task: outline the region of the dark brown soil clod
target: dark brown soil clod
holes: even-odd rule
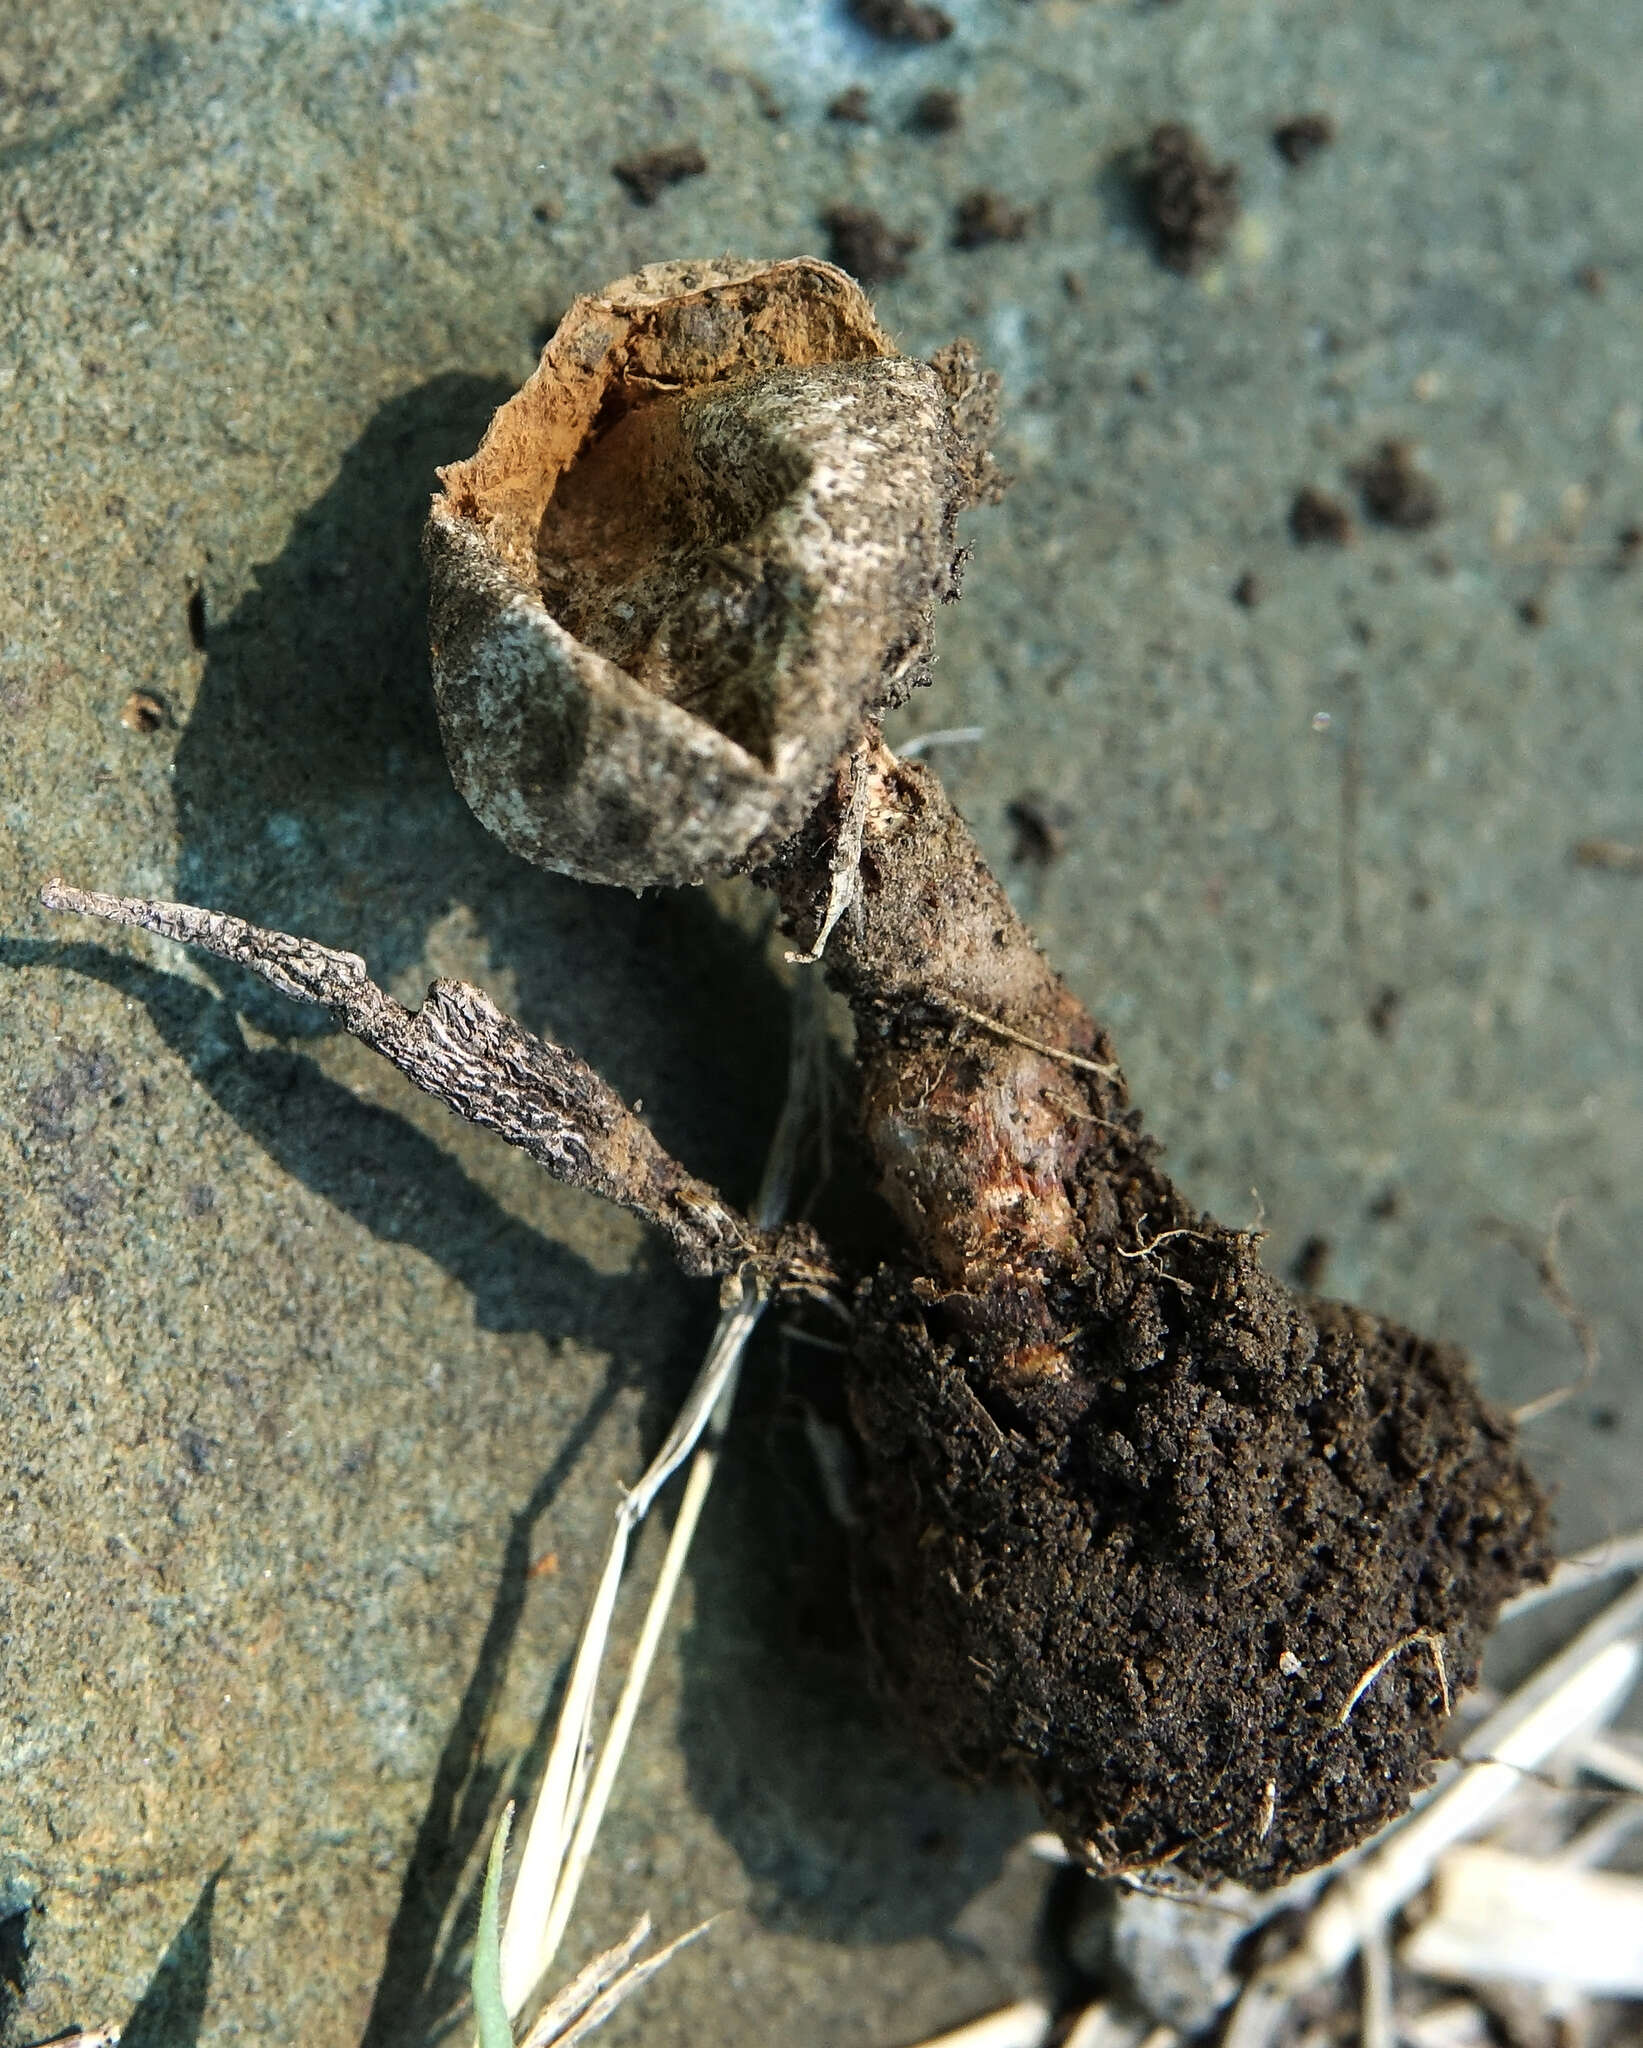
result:
[[[1020,241],[1026,237],[1031,221],[1031,209],[1012,204],[990,189],[980,188],[964,196],[956,206],[952,246],[962,250],[971,250],[995,243]]]
[[[869,288],[904,276],[907,256],[921,245],[918,234],[893,230],[881,214],[871,209],[852,206],[835,206],[822,216],[822,223],[829,233],[831,260]]]
[[[1230,163],[1216,166],[1200,136],[1182,123],[1165,123],[1152,131],[1140,180],[1141,195],[1161,262],[1186,276],[1199,273],[1222,252],[1240,211],[1238,166]]]
[[[702,149],[695,142],[663,146],[623,159],[612,165],[612,174],[625,185],[636,203],[652,205],[665,188],[706,172],[709,163]]]
[[[1358,481],[1366,513],[1379,522],[1403,531],[1421,531],[1433,525],[1443,515],[1442,499],[1434,480],[1415,463],[1412,443],[1391,438],[1381,444],[1372,459],[1359,470]]]
[[[1311,112],[1292,117],[1281,123],[1273,132],[1273,144],[1291,167],[1302,167],[1335,141],[1337,132],[1333,117],[1321,112]]]
[[[939,7],[916,0],[850,0],[850,15],[861,27],[887,41],[918,45],[928,45],[944,40],[953,33],[953,21]]]
[[[962,127],[963,117],[962,101],[958,93],[950,89],[936,88],[924,92],[915,103],[911,112],[909,124],[914,130],[931,136],[951,133]]]
[[[846,89],[829,102],[826,111],[829,119],[843,123],[866,124],[871,120],[870,92],[864,85],[856,84]]]
[[[1299,545],[1325,545],[1339,547],[1347,545],[1354,539],[1354,525],[1350,512],[1339,498],[1307,485],[1297,492],[1289,512],[1289,526],[1292,537]]]

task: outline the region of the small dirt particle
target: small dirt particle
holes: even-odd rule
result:
[[[1632,523],[1621,529],[1616,538],[1616,569],[1622,571],[1635,567],[1643,558],[1643,525]]]
[[[1543,601],[1537,597],[1531,597],[1521,601],[1516,608],[1517,617],[1526,628],[1539,629],[1546,623],[1547,613]]]
[[[1234,601],[1248,611],[1258,607],[1265,597],[1264,584],[1254,571],[1245,571],[1232,588],[1231,595]]]
[[[871,97],[868,88],[860,84],[854,84],[829,101],[826,112],[829,119],[843,123],[866,124],[871,120]]]
[[[940,8],[917,0],[851,0],[849,13],[859,26],[886,41],[927,46],[944,40],[952,34],[954,23]]]
[[[662,146],[621,160],[611,166],[612,174],[625,185],[636,203],[651,206],[665,188],[706,172],[709,163],[701,147],[693,142]]]
[[[1603,297],[1607,288],[1607,273],[1601,266],[1594,263],[1588,263],[1579,267],[1574,274],[1574,282],[1578,288],[1595,298]]]
[[[1369,1214],[1375,1221],[1388,1222],[1394,1220],[1401,1215],[1403,1208],[1403,1197],[1400,1190],[1394,1187],[1385,1190],[1374,1199],[1369,1206]]]
[[[1367,1009],[1367,1020],[1373,1032],[1383,1040],[1392,1040],[1396,1035],[1403,1009],[1403,997],[1401,991],[1392,985],[1385,985],[1378,992]]]
[[[535,203],[532,208],[532,217],[539,225],[552,225],[562,218],[564,210],[562,202],[555,196]]]
[[[1286,162],[1293,167],[1302,167],[1336,140],[1337,130],[1333,118],[1324,112],[1308,112],[1291,117],[1279,124],[1273,132],[1273,144]]]
[[[1443,515],[1442,499],[1435,482],[1415,463],[1413,445],[1404,439],[1387,439],[1359,472],[1357,478],[1366,512],[1378,522],[1403,531],[1421,531],[1431,526]]]
[[[143,734],[152,734],[168,722],[166,707],[159,698],[145,691],[133,691],[124,702],[119,713],[121,723],[131,730]]]
[[[1016,835],[1010,859],[1016,864],[1048,867],[1065,851],[1065,834],[1052,806],[1037,792],[1023,792],[1006,806],[1006,816]]]
[[[1071,301],[1078,302],[1085,298],[1087,290],[1085,279],[1081,273],[1071,268],[1062,272],[1061,281],[1064,294]]]
[[[914,104],[908,125],[917,132],[933,136],[951,133],[959,129],[963,122],[963,108],[960,96],[955,90],[936,88],[924,92]]]
[[[1314,1234],[1307,1237],[1299,1247],[1292,1270],[1296,1284],[1307,1291],[1316,1291],[1322,1284],[1334,1251],[1333,1241],[1325,1235]]]
[[[829,233],[831,260],[868,288],[904,276],[907,256],[921,245],[918,234],[894,231],[876,210],[851,206],[835,206],[822,215],[822,223]]]
[[[1578,841],[1571,850],[1571,856],[1576,865],[1589,869],[1643,877],[1643,846],[1637,845],[1611,838],[1594,837]]]
[[[1154,130],[1148,142],[1140,182],[1142,201],[1152,228],[1160,261],[1184,275],[1198,274],[1221,253],[1241,210],[1238,194],[1239,172],[1236,164],[1215,165],[1202,139],[1183,123],[1164,123]]]
[[[1290,509],[1289,524],[1293,539],[1300,545],[1325,545],[1339,547],[1350,544],[1355,536],[1354,524],[1349,511],[1341,500],[1312,486],[1305,486],[1297,492]]]
[[[966,251],[1001,242],[1015,242],[1026,238],[1031,218],[1030,209],[1013,205],[992,189],[978,188],[961,199],[956,207],[952,246]]]

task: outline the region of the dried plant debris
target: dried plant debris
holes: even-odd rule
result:
[[[1349,510],[1340,499],[1313,486],[1305,486],[1297,492],[1292,502],[1288,521],[1292,538],[1301,545],[1347,546],[1355,537],[1355,527]]]
[[[699,145],[689,142],[662,146],[620,160],[611,166],[613,175],[625,185],[636,202],[647,206],[653,204],[665,188],[707,172],[708,160]]]
[[[1161,261],[1184,275],[1197,275],[1222,253],[1240,213],[1239,170],[1235,164],[1215,164],[1200,136],[1181,122],[1158,125],[1148,140],[1140,181],[1141,196]]]
[[[971,250],[995,243],[1021,241],[1027,236],[1032,217],[1031,208],[1012,204],[990,188],[978,188],[965,195],[956,205],[952,246],[962,250]]]
[[[995,393],[963,345],[923,363],[896,356],[854,284],[827,265],[719,262],[663,265],[576,303],[532,380],[497,416],[478,456],[445,469],[428,528],[436,686],[456,779],[487,823],[542,865],[631,886],[745,869],[773,895],[802,960],[818,958],[856,1015],[858,1119],[893,1225],[852,1263],[810,1238],[771,1238],[673,1165],[625,1109],[560,1052],[437,987],[427,1027],[370,989],[360,962],[263,933],[260,963],[395,1048],[448,1059],[454,1017],[468,1114],[560,1133],[535,1156],[654,1215],[697,1269],[753,1261],[769,1285],[852,1290],[846,1390],[864,1461],[857,1529],[858,1602],[881,1682],[908,1725],[956,1771],[1024,1778],[1075,1857],[1092,1869],[1272,1883],[1331,1858],[1400,1813],[1430,1776],[1452,1690],[1469,1684],[1499,1604],[1547,1569],[1546,1504],[1518,1457],[1512,1421],[1482,1401],[1462,1354],[1358,1309],[1293,1293],[1260,1265],[1257,1236],[1199,1212],[1165,1174],[1105,1034],[1045,962],[934,776],[882,745],[877,714],[925,677],[932,605],[955,592],[956,515],[993,485],[983,449]],[[135,922],[243,950],[246,930],[200,912],[95,904]],[[641,1202],[617,1168],[629,1153],[649,1163]],[[526,1075],[530,1115],[507,1093]]]
[[[1413,443],[1402,439],[1388,439],[1381,443],[1373,456],[1358,470],[1357,479],[1365,510],[1377,522],[1404,531],[1423,531],[1436,523],[1443,513],[1442,498],[1434,481],[1416,462]]]
[[[918,234],[894,230],[879,212],[863,207],[840,205],[829,209],[821,218],[829,236],[830,254],[834,263],[868,288],[900,278],[907,269],[907,257],[921,245]]]
[[[1301,168],[1336,141],[1337,130],[1335,121],[1328,113],[1308,112],[1285,119],[1273,130],[1273,144],[1289,166]]]
[[[849,12],[858,25],[884,40],[901,44],[928,45],[943,41],[953,33],[954,22],[942,9],[919,0],[849,0]]]
[[[933,88],[921,94],[914,104],[909,119],[909,126],[917,132],[933,136],[956,132],[963,124],[963,110],[961,98],[956,91],[945,88]]]

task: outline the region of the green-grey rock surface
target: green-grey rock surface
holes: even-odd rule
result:
[[[900,713],[897,733],[979,727],[931,756],[1075,988],[1108,1023],[1181,1183],[1229,1222],[1264,1216],[1275,1266],[1328,1239],[1326,1286],[1471,1347],[1491,1393],[1518,1402],[1574,1376],[1581,1355],[1531,1256],[1565,1204],[1560,1271],[1607,1360],[1600,1378],[1532,1431],[1570,1545],[1638,1517],[1643,1120],[1643,878],[1574,861],[1579,840],[1643,841],[1643,562],[1627,573],[1616,536],[1643,516],[1643,42],[1613,0],[1437,9],[1413,0],[947,0],[956,33],[916,51],[874,42],[830,0],[295,0],[0,2],[0,1268],[5,1465],[0,1477],[0,1902],[33,1944],[15,2039],[121,2018],[132,2048],[419,2043],[451,2012],[487,1814],[533,1753],[622,1482],[634,1476],[692,1369],[714,1309],[634,1226],[463,1128],[313,1016],[166,946],[45,918],[43,880],[198,900],[358,950],[402,998],[437,973],[467,977],[598,1064],[691,1166],[746,1198],[782,1089],[785,998],[755,914],[735,891],[637,900],[530,872],[485,838],[452,791],[431,717],[416,542],[435,463],[467,453],[571,296],[654,258],[826,250],[826,210],[867,205],[921,242],[878,306],[909,350],[970,333],[1005,377],[1007,500],[976,520],[965,602],[942,619],[937,689]],[[767,1342],[567,1952],[578,1959],[648,1907],[665,1934],[729,1909],[608,2038],[896,2047],[1033,1982],[1021,1802],[950,1786],[904,1752],[865,1684],[802,1418],[819,1357]],[[1245,213],[1221,261],[1189,280],[1157,263],[1128,167],[1156,123],[1179,118],[1241,167]],[[1420,534],[1366,521],[1352,473],[1389,437],[1417,443],[1446,515]],[[609,167],[651,146],[692,141],[709,168],[640,206]],[[1030,212],[1022,240],[953,248],[954,210],[981,185]],[[1287,511],[1307,483],[1353,505],[1353,545],[1297,547]],[[1315,108],[1334,115],[1337,142],[1298,171],[1272,149],[1274,123]],[[915,99],[940,85],[962,96],[955,132],[909,126]],[[828,102],[861,83],[870,121],[828,119]]]

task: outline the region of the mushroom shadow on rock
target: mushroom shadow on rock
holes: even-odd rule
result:
[[[432,706],[420,537],[435,465],[474,445],[505,389],[485,379],[446,375],[383,405],[230,617],[208,624],[205,678],[175,760],[183,846],[176,895],[363,954],[380,982],[420,971],[433,927],[462,907],[515,990],[508,1005],[528,1027],[572,1045],[644,1113],[670,1151],[737,1199],[755,1187],[786,1082],[787,1002],[758,942],[698,890],[635,896],[529,868],[481,830],[451,785]],[[810,1484],[807,1449],[789,1429],[776,1471],[763,1470],[760,1403],[737,1435],[696,1571],[704,1616],[685,1644],[689,1694],[681,1732],[696,1793],[760,1884],[763,1916],[851,1941],[942,1930],[1023,1828],[1016,1798],[975,1797],[915,1760],[883,1726],[849,1622],[825,1624],[846,1646],[812,1653],[781,1626],[784,1488]],[[573,1332],[629,1358],[657,1361],[659,1307],[699,1298],[648,1256],[642,1273],[607,1282],[500,1211],[434,1142],[326,1079],[290,1040],[335,1028],[237,969],[205,961],[223,997],[85,947],[88,971],[125,976],[216,1099],[289,1171],[385,1239],[413,1241],[473,1291],[487,1326]],[[482,1794],[472,1744],[510,1629],[506,1573],[485,1645],[450,1733],[410,1868],[366,2039],[410,2038],[439,2019],[453,1973],[420,1949],[464,1882],[459,1868]],[[658,1440],[700,1357],[671,1347],[666,1371],[648,1370],[647,1434]],[[237,1010],[288,1043],[248,1053]],[[848,1611],[843,1557],[828,1600]]]
[[[217,1891],[227,1864],[211,1873],[186,1921],[169,1944],[122,2034],[123,2048],[191,2048],[198,2041],[208,1998],[212,1961],[212,1928]]]
[[[771,1930],[861,1945],[948,1936],[965,1905],[999,1875],[1005,1855],[1039,1823],[1030,1797],[1017,1786],[967,1786],[942,1771],[897,1728],[895,1710],[876,1696],[852,1600],[849,1536],[827,1504],[805,1411],[829,1424],[844,1415],[834,1358],[795,1346],[786,1370],[768,1337],[751,1358],[723,1464],[691,1556],[695,1618],[682,1639],[679,1735],[693,1795],[740,1858],[752,1885],[749,1909]]]

